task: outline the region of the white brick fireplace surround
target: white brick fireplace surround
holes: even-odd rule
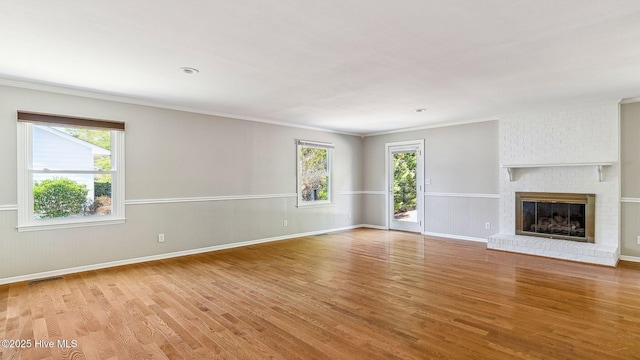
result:
[[[500,184],[500,233],[488,238],[488,248],[611,266],[615,266],[619,258],[620,185],[619,166],[619,106],[617,102],[592,104],[569,110],[535,114],[523,114],[504,117],[499,121],[500,163],[504,165],[521,166],[512,170],[512,182],[505,168],[501,169]],[[515,235],[515,192],[587,193],[596,195],[595,243],[589,243]],[[607,164],[600,167],[602,171],[602,181],[600,181],[597,164]]]

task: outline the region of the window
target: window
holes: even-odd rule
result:
[[[124,223],[124,123],[33,113],[18,111],[18,230],[22,231],[120,223]]]
[[[331,166],[334,144],[298,140],[297,143],[297,156],[298,206],[303,206],[324,204],[328,204],[332,203],[332,171]]]

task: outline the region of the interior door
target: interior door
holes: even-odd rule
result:
[[[423,232],[423,203],[424,199],[423,190],[423,154],[424,140],[387,144],[387,177],[388,195],[387,199],[388,207],[388,223],[390,229],[417,232]]]

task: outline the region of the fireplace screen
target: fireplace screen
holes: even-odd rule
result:
[[[591,194],[537,193],[516,193],[516,233],[519,234],[585,242],[595,242],[593,233],[594,223],[595,196]]]

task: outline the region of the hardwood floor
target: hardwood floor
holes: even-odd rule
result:
[[[640,264],[622,262],[617,269],[487,250],[482,243],[430,238],[408,233],[360,229],[342,232],[64,276],[64,280],[29,285],[22,283],[0,286],[0,340],[31,340],[31,347],[21,349],[0,347],[0,359],[137,359],[154,358],[249,359],[571,359],[640,359]],[[53,348],[43,348],[43,340],[54,342]],[[57,340],[68,340],[67,347],[58,347]]]

